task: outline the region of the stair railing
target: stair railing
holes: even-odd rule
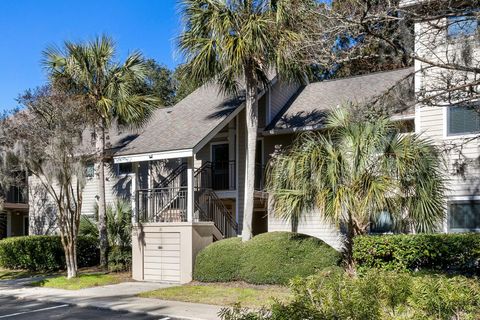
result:
[[[168,188],[142,189],[138,190],[136,195],[138,212],[137,218],[138,222],[187,222],[187,187],[170,187]]]
[[[137,210],[138,211],[137,218],[138,222],[187,222],[187,198],[186,175],[187,166],[184,162],[174,170],[158,184],[158,187],[151,189],[143,189],[137,190],[136,196]],[[195,208],[194,221],[212,221],[225,238],[236,236],[239,227],[230,212],[212,189],[212,162],[207,162],[194,172]]]

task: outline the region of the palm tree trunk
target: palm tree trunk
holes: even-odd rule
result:
[[[246,164],[246,181],[245,186],[243,222],[242,237],[242,241],[247,241],[253,237],[252,229],[254,200],[255,174],[255,161],[257,140],[258,122],[257,86],[252,69],[247,67],[245,70],[246,90],[246,125],[247,129]]]
[[[347,232],[346,236],[345,251],[345,256],[346,268],[347,272],[351,274],[355,274],[355,266],[353,256],[353,239],[355,234],[354,229],[354,225],[353,218],[350,212],[349,211],[348,217]]]
[[[105,187],[105,168],[104,161],[105,139],[105,128],[103,125],[100,131],[97,137],[97,154],[100,155],[98,159],[98,176],[99,180],[98,189],[98,229],[99,233],[100,255],[100,264],[102,268],[106,268],[108,265],[108,239],[106,221],[106,210]]]

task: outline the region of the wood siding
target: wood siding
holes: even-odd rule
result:
[[[340,251],[342,248],[342,236],[336,227],[323,220],[318,212],[312,212],[305,215],[303,220],[299,223],[298,230],[299,233],[306,234],[320,239],[334,248]],[[291,231],[291,226],[289,222],[280,219],[276,217],[270,211],[268,219],[268,232],[279,231]]]
[[[415,120],[416,132],[431,140],[442,149],[445,160],[445,170],[448,191],[446,195],[447,201],[472,199],[480,196],[480,146],[478,142],[478,137],[471,139],[476,135],[451,136],[447,135],[447,121],[448,105],[442,106],[431,106],[418,103],[416,107]],[[430,26],[437,24],[440,28],[445,26],[446,22],[444,18],[443,20],[415,23],[415,30],[416,35],[415,44],[417,53],[433,61],[455,61],[459,59],[463,41],[454,41],[447,39],[447,32],[439,32]],[[415,66],[415,90],[417,95],[422,92],[439,90],[448,78],[462,76],[454,71],[450,71],[439,68],[432,68],[427,64],[416,61]],[[480,55],[480,48],[476,45],[472,45],[472,54],[477,60]],[[448,231],[448,216],[443,227],[444,231]],[[469,41],[475,41],[472,37]]]

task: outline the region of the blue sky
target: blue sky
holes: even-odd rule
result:
[[[42,51],[49,45],[61,45],[64,40],[79,41],[91,39],[97,35],[108,34],[117,42],[118,57],[122,58],[138,48],[146,57],[153,58],[158,62],[172,68],[180,62],[175,55],[174,37],[181,31],[176,0],[83,0],[79,1],[67,0],[9,0],[0,2],[0,110],[13,109],[16,105],[15,99],[26,89],[35,87],[45,82],[45,75],[40,64]]]

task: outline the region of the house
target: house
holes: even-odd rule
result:
[[[133,279],[183,283],[191,281],[194,257],[205,246],[216,240],[239,235],[242,231],[245,175],[245,136],[246,132],[244,100],[220,94],[216,85],[204,85],[173,107],[159,109],[142,132],[111,134],[113,163],[109,167],[107,202],[111,203],[119,196],[131,200],[134,211],[133,252]],[[289,146],[298,134],[304,131],[321,130],[326,113],[333,108],[349,102],[370,103],[386,92],[400,95],[391,118],[401,124],[406,132],[418,132],[446,149],[449,190],[447,196],[447,219],[442,227],[444,232],[475,231],[480,230],[480,205],[478,161],[479,151],[476,136],[480,130],[480,116],[470,108],[458,104],[432,105],[421,102],[414,104],[411,93],[420,98],[426,92],[435,90],[441,72],[417,61],[414,67],[310,84],[306,86],[285,82],[272,75],[268,89],[260,90],[258,100],[259,120],[254,201],[253,234],[291,229],[289,223],[279,219],[269,210],[268,195],[264,190],[264,172],[270,158],[279,149]],[[418,21],[416,25],[416,52],[425,52],[432,56],[440,57],[444,54],[458,54],[458,48],[447,46],[455,43],[455,30],[433,34],[422,31],[429,22]],[[320,238],[334,247],[340,249],[340,232],[311,211],[299,225],[298,231]],[[86,171],[91,173],[84,192],[84,214],[94,214],[98,184],[93,163]],[[413,6],[422,1],[403,1],[404,7]],[[31,194],[29,199],[32,209],[34,200]],[[393,89],[406,86],[407,91]],[[31,225],[36,215],[31,213]]]
[[[233,98],[220,94],[216,85],[204,85],[173,107],[160,109],[139,136],[114,153],[115,164],[131,164],[135,173],[132,184],[135,196],[133,203],[136,222],[133,238],[133,275],[135,279],[181,282],[191,281],[192,267],[196,253],[214,240],[239,235],[242,229],[245,192],[245,139],[246,129],[244,103],[243,98]],[[261,92],[258,98],[259,125],[256,163],[257,167],[254,200],[253,234],[290,229],[289,223],[278,219],[268,209],[268,196],[263,188],[265,167],[273,153],[280,148],[290,145],[300,131],[321,129],[328,110],[349,102],[368,103],[407,79],[414,69],[407,68],[398,70],[314,83],[304,86],[284,82],[273,76],[269,88]],[[318,237],[340,249],[339,232],[313,212],[299,225],[298,231]],[[409,108],[394,116],[396,121],[413,122],[414,115]]]

